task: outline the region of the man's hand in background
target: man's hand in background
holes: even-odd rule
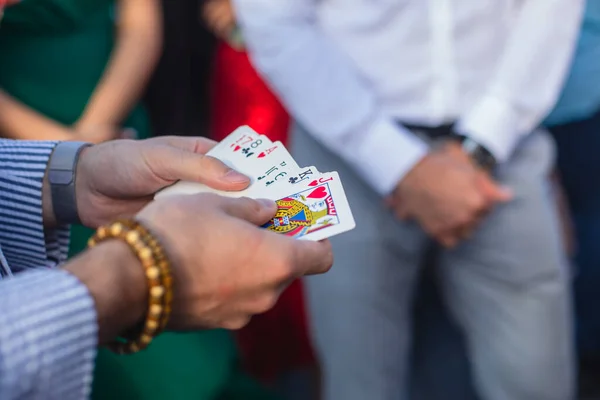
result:
[[[496,183],[487,173],[476,167],[458,143],[449,142],[444,144],[431,152],[414,167],[397,186],[390,201],[396,215],[400,219],[415,219],[426,232],[446,247],[453,247],[470,235],[495,204],[509,201],[512,197],[510,192]]]

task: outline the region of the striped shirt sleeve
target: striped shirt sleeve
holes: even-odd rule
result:
[[[94,303],[86,287],[73,276],[62,270],[39,269],[25,272],[0,282],[0,399],[7,400],[27,399],[36,400],[78,400],[87,399],[90,395],[97,341],[97,324]]]
[[[69,237],[69,230],[66,226],[51,230],[44,231],[42,216],[42,183],[49,158],[56,144],[55,142],[35,141],[16,141],[4,139],[0,139],[0,247],[13,273],[32,268],[46,267],[51,268],[65,261],[68,249]]]

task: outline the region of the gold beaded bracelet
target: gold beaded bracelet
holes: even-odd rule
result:
[[[116,340],[107,346],[111,351],[120,354],[129,354],[138,352],[146,348],[157,335],[165,329],[171,312],[173,293],[170,263],[162,247],[156,238],[141,224],[134,220],[120,220],[110,225],[99,228],[88,243],[88,247],[93,247],[102,242],[112,239],[118,239],[124,241],[140,261],[144,269],[148,284],[149,291],[148,308],[143,327],[135,339]]]

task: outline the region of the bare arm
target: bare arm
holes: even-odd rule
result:
[[[0,90],[0,135],[7,138],[25,140],[71,140],[73,137],[69,128],[48,118],[20,102],[5,92]]]
[[[118,9],[117,36],[116,44],[105,72],[76,126],[78,130],[85,130],[97,127],[118,126],[131,110],[142,94],[160,56],[162,48],[162,18],[159,0],[120,0]],[[107,137],[103,140],[112,139],[112,137]]]

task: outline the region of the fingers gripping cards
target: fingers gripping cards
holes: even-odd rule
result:
[[[318,241],[351,230],[355,227],[355,222],[341,182],[337,172],[320,173],[315,166],[300,167],[281,142],[271,142],[265,135],[260,135],[246,125],[237,129],[206,154],[220,160],[232,168],[251,177],[251,183],[247,189],[237,192],[227,192],[213,189],[203,184],[181,181],[160,191],[155,198],[177,195],[201,193],[215,193],[223,196],[236,197],[264,198],[276,201],[279,208],[274,218],[264,225],[265,229],[299,239]]]

